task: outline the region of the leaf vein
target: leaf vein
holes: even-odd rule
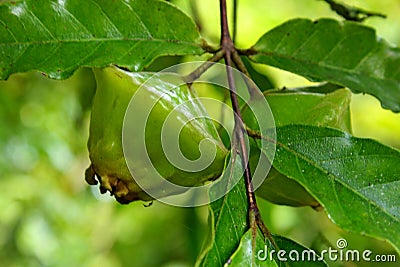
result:
[[[310,165],[326,174],[331,178],[337,183],[342,185],[343,186],[347,189],[353,192],[358,196],[368,202],[372,202],[370,199],[366,198],[366,196],[357,191],[353,190],[352,189],[350,185],[346,183],[341,179],[343,177],[337,177],[328,171],[318,165],[305,155],[302,154],[297,151],[293,150],[287,146],[286,146],[281,143],[276,143],[278,144],[284,149],[295,155],[305,161],[309,163]],[[385,209],[382,208],[382,209],[386,215],[394,219],[396,219],[396,217]],[[373,202],[375,206],[379,207],[378,203]]]

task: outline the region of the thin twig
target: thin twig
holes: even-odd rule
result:
[[[215,47],[207,43],[208,42],[204,39],[202,39],[201,42],[201,47],[205,52],[214,54],[218,52],[220,49],[220,47]]]
[[[250,74],[244,64],[237,50],[235,50],[232,55],[232,59],[239,70],[244,73],[247,77],[251,78]]]
[[[340,3],[333,0],[322,0],[325,2],[330,5],[331,10],[335,12],[347,20],[353,21],[362,22],[366,19],[373,16],[377,17],[386,18],[386,15],[377,12],[373,12],[365,10],[360,8],[349,6],[345,4]]]
[[[273,139],[267,137],[263,135],[262,134],[260,131],[249,128],[245,123],[244,126],[244,127],[246,131],[248,136],[252,137],[254,139],[262,139],[268,142],[275,143],[277,143],[277,141]]]
[[[254,82],[250,82],[251,76],[240,57],[240,56],[236,50],[234,50],[232,54],[232,59],[236,66],[239,70],[240,71],[248,77],[250,79],[246,79],[244,76],[244,80],[248,89],[250,96],[253,96],[256,91],[259,91],[259,89],[255,83]]]
[[[219,50],[221,51],[216,52],[213,56],[205,62],[192,72],[183,78],[183,79],[186,83],[190,85],[191,84],[196,80],[204,73],[216,62],[217,62],[224,57],[225,51],[223,50]]]
[[[241,55],[249,56],[257,54],[258,52],[257,50],[251,47],[252,48],[244,49],[239,49],[237,48],[236,50],[240,56]]]
[[[255,139],[264,139],[261,133],[261,132],[258,131],[250,128],[246,125],[245,126],[245,127],[247,134],[251,137]]]

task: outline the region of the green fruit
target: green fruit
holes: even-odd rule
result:
[[[328,126],[351,132],[350,115],[350,104],[351,94],[349,90],[345,89],[340,89],[327,94],[319,93],[313,93],[302,91],[275,91],[271,90],[264,93],[274,116],[276,127],[292,124],[301,124],[319,126]],[[292,206],[310,206],[316,209],[320,208],[319,203],[296,181],[285,176],[272,167],[267,177],[262,184],[257,190],[257,195],[273,203]],[[257,129],[257,124],[249,110],[245,108],[243,111],[244,122],[253,129]],[[258,153],[253,152],[250,158],[250,166],[254,169],[261,156],[261,161],[267,160],[258,149]],[[253,141],[252,148],[257,146]]]
[[[92,109],[88,146],[91,165],[87,170],[85,175],[86,181],[90,184],[97,184],[97,179],[100,183],[100,189],[102,193],[109,191],[121,203],[127,203],[137,200],[153,200],[138,184],[137,181],[148,185],[150,190],[158,190],[162,193],[162,197],[182,193],[184,189],[165,190],[163,181],[154,183],[149,180],[147,167],[143,167],[145,163],[144,158],[125,158],[122,143],[122,138],[124,119],[130,100],[138,90],[146,90],[145,93],[135,95],[143,107],[155,104],[149,115],[146,127],[136,127],[127,123],[132,133],[145,130],[145,140],[147,151],[147,155],[156,171],[166,180],[175,184],[188,187],[201,185],[207,181],[216,179],[220,176],[223,170],[225,158],[228,152],[222,143],[212,122],[205,118],[207,114],[198,99],[194,98],[186,84],[177,86],[169,81],[165,81],[161,75],[151,78],[151,84],[144,83],[155,73],[130,73],[114,67],[94,70],[97,84],[96,93]],[[215,155],[214,159],[208,167],[200,171],[193,172],[181,169],[170,163],[165,155],[161,141],[162,134],[167,136],[175,133],[177,129],[181,129],[179,136],[179,146],[184,157],[190,160],[195,160],[201,156]],[[130,149],[134,149],[137,144],[135,136],[131,136]],[[200,154],[199,145],[204,138],[208,140],[207,145],[203,146]],[[127,165],[126,160],[133,169],[134,180]],[[169,114],[169,124],[163,125]],[[156,103],[154,99],[159,99]]]

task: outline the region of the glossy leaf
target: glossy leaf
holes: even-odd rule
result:
[[[349,90],[345,89],[336,90],[327,94],[306,92],[298,89],[295,91],[290,90],[270,91],[265,93],[266,98],[274,115],[275,122],[276,126],[282,126],[290,124],[301,124],[319,126],[327,126],[340,129],[351,133],[350,110],[351,93]]]
[[[399,151],[383,145],[373,140],[357,138],[335,129],[311,126],[292,125],[277,128],[277,148],[273,165],[278,171],[295,180],[307,189],[324,207],[330,218],[338,225],[344,229],[363,234],[387,240],[395,246],[399,252],[400,246],[400,188],[400,155]]]
[[[274,235],[274,239],[278,246],[278,250],[272,247],[270,244],[266,245],[260,233],[258,233],[256,241],[257,248],[254,254],[250,253],[252,246],[251,230],[248,230],[243,236],[240,244],[238,248],[232,256],[229,265],[224,266],[260,266],[273,267],[277,266],[294,267],[301,267],[305,266],[310,267],[326,267],[327,265],[323,259],[313,251],[289,239],[280,236]],[[281,251],[278,258],[278,251]]]
[[[390,109],[400,113],[400,49],[392,46],[376,36],[374,29],[352,22],[340,22],[330,19],[321,19],[313,22],[307,19],[295,19],[285,23],[262,36],[252,48],[253,54],[250,58],[256,62],[267,64],[301,75],[313,81],[327,81],[347,87],[356,93],[368,93],[378,98],[384,108]]]
[[[281,126],[293,124],[299,124],[319,126],[327,126],[337,128],[349,132],[351,131],[350,114],[350,106],[351,94],[349,90],[345,89],[337,90],[329,94],[311,93],[307,92],[309,88],[304,88],[305,92],[301,88],[294,90],[272,90],[264,93],[267,100],[274,115],[275,122],[276,126]],[[257,195],[277,204],[296,206],[310,206],[317,209],[321,208],[318,202],[300,185],[295,180],[287,178],[273,167],[272,167],[266,179],[263,183],[257,190]],[[247,125],[254,129],[257,129],[257,124],[250,115],[247,108],[243,113],[244,118]],[[259,156],[253,152],[250,163],[254,166],[254,161],[258,162]],[[266,155],[261,154],[262,160],[267,161]]]
[[[258,70],[254,68],[253,63],[245,56],[241,56],[242,61],[250,75],[250,76],[253,81],[258,87],[262,92],[275,88],[275,86],[272,80],[267,76],[263,73],[259,72]]]
[[[223,197],[209,205],[209,222],[210,228],[208,237],[202,252],[200,254],[196,266],[223,266],[234,252],[240,242],[241,238],[248,228],[247,218],[248,210],[247,205],[246,190],[242,176],[243,171],[239,156],[229,158],[231,163],[224,171],[222,179],[226,181],[226,186],[235,181],[238,181],[231,191]],[[210,193],[211,199],[214,193],[212,187]],[[221,190],[218,187],[215,191]]]
[[[231,165],[228,165],[221,180],[226,182],[216,184],[218,188],[212,187],[210,193],[210,197],[214,199],[213,194],[221,189],[221,187],[230,187],[237,180],[237,184],[222,198],[210,204],[209,211],[209,222],[210,228],[207,239],[202,251],[195,266],[296,266],[300,266],[303,262],[288,264],[279,261],[276,257],[263,259],[264,257],[269,257],[271,246],[269,240],[265,243],[260,232],[256,237],[256,247],[253,248],[252,243],[251,231],[248,224],[247,219],[248,210],[247,205],[246,189],[242,175],[243,172],[239,156],[229,158]],[[289,253],[291,249],[301,252],[305,248],[288,239],[278,236],[274,236],[275,241],[278,245],[280,249],[285,250]],[[311,260],[309,266],[326,266],[323,261],[315,262]],[[258,254],[260,255],[260,259],[257,258]],[[265,250],[262,252],[258,251]]]
[[[194,23],[188,16],[170,4],[164,1],[146,0],[128,1],[118,0],[114,1],[98,0],[85,1],[73,0],[56,1],[52,0],[44,0],[30,1],[29,0],[4,4],[0,6],[0,79],[6,79],[11,73],[27,71],[33,69],[42,71],[50,77],[58,79],[68,78],[79,66],[102,67],[113,63],[138,72],[160,55],[167,55],[202,54],[201,39]]]
[[[252,238],[252,231],[250,228],[242,237],[239,245],[236,251],[232,255],[228,261],[229,264],[225,264],[225,266],[262,266],[275,267],[279,266],[274,260],[269,258],[269,252],[272,246],[268,245],[269,246],[265,245],[260,233],[257,234],[256,241],[256,250],[253,249]],[[258,253],[261,260],[257,259]]]

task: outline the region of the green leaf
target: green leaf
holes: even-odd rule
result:
[[[301,267],[305,266],[310,267],[319,267],[328,266],[321,255],[318,255],[315,251],[301,245],[287,238],[280,236],[274,235],[274,239],[279,249],[285,251],[284,257],[288,260],[284,262],[286,266],[295,267]]]
[[[251,50],[255,54],[250,57],[256,62],[270,65],[301,75],[315,81],[327,81],[347,87],[356,93],[368,93],[378,98],[384,108],[390,109],[400,113],[400,48],[391,46],[376,36],[374,29],[352,22],[340,22],[330,19],[321,19],[313,22],[307,19],[293,19],[263,35]]]
[[[262,234],[258,233],[256,240],[257,249],[254,254],[250,253],[252,249],[252,233],[249,229],[242,237],[240,245],[231,258],[229,266],[270,266],[301,267],[305,266],[310,267],[326,267],[327,265],[323,259],[316,252],[305,247],[287,238],[276,235],[273,236],[275,241],[278,246],[279,250],[274,249],[270,244],[266,245],[262,238]],[[278,256],[278,251],[281,251]]]
[[[400,248],[400,190],[400,155],[399,151],[383,145],[373,140],[357,138],[335,129],[311,126],[297,125],[277,127],[277,148],[273,165],[278,171],[295,180],[303,186],[323,205],[331,220],[344,229],[357,233],[388,240],[399,252]]]
[[[281,126],[293,124],[299,124],[319,126],[328,126],[351,132],[350,113],[350,106],[351,94],[349,90],[345,89],[337,90],[329,94],[311,93],[307,92],[309,88],[298,89],[294,90],[271,90],[264,93],[272,111],[274,116],[276,126]],[[321,208],[316,200],[300,185],[294,180],[286,177],[272,167],[266,179],[263,183],[257,190],[257,195],[262,197],[273,203],[294,206],[310,206],[317,209]],[[243,117],[247,125],[253,129],[258,129],[257,124],[253,117],[249,112],[248,108],[243,111]],[[253,153],[250,159],[251,166],[257,163],[261,155],[263,162],[268,160],[265,155]]]
[[[269,241],[264,242],[262,235],[259,231],[256,237],[256,248],[252,244],[252,233],[247,220],[248,206],[244,181],[242,176],[243,171],[239,156],[229,158],[230,163],[223,174],[222,182],[211,188],[210,197],[214,199],[213,194],[217,194],[223,188],[234,186],[231,191],[222,198],[210,204],[209,211],[209,222],[210,228],[207,239],[196,263],[196,266],[296,266],[302,266],[300,262],[293,262],[289,260],[288,262],[280,262],[276,257],[276,251],[272,261],[268,258],[272,247]],[[274,236],[275,241],[278,245],[279,249],[284,250],[288,253],[292,250],[300,252],[306,249],[293,241],[279,236]],[[308,266],[326,266],[323,261],[316,262],[311,260]],[[259,253],[260,259],[257,258]],[[265,255],[267,258],[263,259]],[[236,185],[233,184],[237,181]]]
[[[209,234],[204,247],[197,261],[196,266],[223,266],[234,252],[240,242],[241,238],[248,228],[247,217],[248,211],[247,204],[246,189],[242,175],[243,171],[240,156],[232,157],[229,160],[231,164],[227,167],[222,176],[221,180],[227,183],[218,186],[227,187],[232,186],[232,183],[240,179],[231,191],[216,201],[210,204],[209,209],[209,221],[210,227]],[[210,193],[211,199],[215,199],[211,196],[221,188],[216,188],[212,187]]]
[[[246,56],[241,56],[241,59],[246,68],[249,73],[251,78],[253,81],[258,87],[262,92],[275,88],[275,86],[269,77],[268,77],[263,73],[259,72],[253,65]]]
[[[275,204],[296,207],[309,206],[317,210],[321,210],[321,207],[317,200],[302,186],[296,181],[287,177],[272,167],[267,177],[261,185],[256,191],[257,196],[261,197]]]
[[[61,79],[67,78],[80,66],[101,67],[111,64],[116,64],[134,71],[141,70],[156,58],[163,55],[174,55],[199,54],[203,53],[200,36],[193,21],[185,14],[167,2],[151,0],[123,1],[92,0],[88,1],[70,0],[57,1],[51,0],[27,1],[7,3],[0,6],[0,79],[6,79],[10,74],[35,69],[43,72],[52,78]]]
[[[336,90],[327,94],[305,92],[299,89],[295,90],[288,90],[270,91],[265,93],[265,96],[272,111],[274,116],[276,126],[282,126],[290,124],[301,124],[319,126],[327,126],[340,129],[351,133],[350,109],[351,93],[349,90],[345,89]]]
[[[250,228],[242,237],[239,245],[236,251],[233,253],[228,262],[225,266],[233,266],[231,267],[240,266],[265,266],[276,267],[278,266],[276,262],[268,257],[270,250],[272,246],[268,245],[265,245],[263,240],[259,232],[256,237],[256,252],[253,248],[252,237],[252,231]],[[258,253],[261,260],[257,259]]]

